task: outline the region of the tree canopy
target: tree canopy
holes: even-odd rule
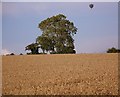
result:
[[[62,14],[57,14],[59,15],[53,16],[44,20],[39,23],[38,28],[42,31],[42,35],[37,37],[36,39],[36,43],[33,43],[27,46],[26,45],[26,50],[30,50],[32,54],[38,54],[39,52],[39,48],[41,48],[43,52],[43,53],[47,53],[48,52],[52,54],[61,54],[72,53],[76,53],[74,45],[74,41],[73,37],[76,33],[77,32],[77,28],[74,26],[73,22],[70,22],[70,21],[66,19],[66,16]]]
[[[38,26],[42,32],[42,35],[37,37],[39,38],[36,39],[36,41],[37,43],[41,45],[41,50],[42,48],[43,52],[45,51],[49,51],[51,53],[75,53],[74,46],[74,40],[72,36],[74,36],[75,33],[76,35],[77,29],[74,25],[73,22],[71,22],[65,18],[67,17],[62,14],[58,14],[60,15],[53,16],[44,20],[40,23],[39,22],[39,26]]]

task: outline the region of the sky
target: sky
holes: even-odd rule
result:
[[[45,19],[54,15],[63,14],[67,17],[67,19],[74,23],[74,24],[78,29],[77,34],[73,37],[75,41],[74,43],[77,54],[82,53],[104,53],[109,48],[114,47],[118,48],[118,3],[116,2],[91,2],[94,4],[94,8],[92,9],[89,8],[89,2],[76,2],[72,3],[66,2],[61,2],[57,3],[53,2],[25,2],[3,2],[2,5],[2,49],[3,53],[12,53],[19,54],[21,53],[26,54],[25,47],[28,45],[34,42],[36,38],[42,34],[41,30],[38,28],[38,24]]]
[[[1,56],[2,46],[2,3],[0,1],[0,54]]]
[[[3,2],[119,2],[119,0],[0,0]]]

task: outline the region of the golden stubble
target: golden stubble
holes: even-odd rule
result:
[[[117,95],[118,93],[118,54],[72,54],[64,55],[66,54],[63,54],[59,55],[31,55],[11,56],[3,56],[2,59],[2,90],[3,94],[12,95]]]

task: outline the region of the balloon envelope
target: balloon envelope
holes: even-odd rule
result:
[[[95,5],[91,4],[88,6],[92,9],[94,6]]]

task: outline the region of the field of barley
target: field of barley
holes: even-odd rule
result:
[[[67,55],[63,54],[59,55],[53,54],[55,55],[32,55],[6,56],[2,56],[2,94],[6,95],[117,95],[118,93],[118,54],[69,54]]]

